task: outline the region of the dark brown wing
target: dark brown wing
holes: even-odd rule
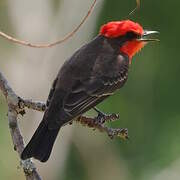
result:
[[[90,79],[83,82],[77,81],[71,92],[64,98],[63,107],[65,112],[66,112],[72,116],[75,117],[81,114],[82,114],[98,104],[109,96],[113,94],[116,90],[123,86],[123,85],[127,79],[127,68],[124,68],[118,73],[111,77],[105,76]]]
[[[91,82],[92,83],[86,82],[82,82],[78,81],[77,83],[70,93],[65,97],[63,104],[64,111],[71,115],[71,116],[75,117],[87,111],[103,100],[110,95],[108,94],[104,94],[99,91],[102,91],[104,88],[104,93],[105,91],[106,86],[105,86],[101,83],[97,81]]]

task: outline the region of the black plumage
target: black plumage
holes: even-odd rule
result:
[[[123,86],[127,79],[128,74],[129,60],[128,56],[120,52],[120,47],[128,40],[135,37],[128,34],[122,37],[109,39],[104,36],[100,35],[90,42],[75,52],[73,56],[64,63],[59,72],[54,82],[47,101],[47,107],[42,121],[28,144],[21,155],[22,160],[33,157],[43,162],[47,161],[50,155],[54,142],[61,127],[75,118],[81,115],[114,93],[115,91]]]

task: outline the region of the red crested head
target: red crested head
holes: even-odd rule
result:
[[[111,39],[126,36],[126,41],[122,43],[122,44],[120,47],[120,51],[129,56],[130,62],[131,64],[131,60],[134,55],[143,48],[148,41],[157,41],[157,39],[150,39],[144,38],[148,35],[153,34],[158,32],[156,31],[145,31],[141,25],[137,23],[130,20],[124,20],[122,21],[113,21],[106,24],[101,27],[100,31],[100,35],[104,36]],[[128,37],[128,34],[131,33],[132,37]],[[118,39],[121,40],[121,39],[122,38]]]
[[[122,21],[113,21],[106,24],[102,26],[100,30],[100,34],[108,38],[117,38],[121,36],[125,36],[128,32],[132,32],[134,34],[138,36],[142,36],[144,34],[144,30],[143,30],[142,26],[137,23],[130,20],[124,20]],[[145,43],[144,42],[140,42],[135,39],[128,41],[125,43],[120,47],[120,51],[128,55],[130,59],[130,64],[132,58],[140,49],[144,47]]]
[[[110,38],[114,38],[125,35],[128,32],[132,32],[138,35],[143,35],[144,31],[141,25],[130,20],[124,20],[122,21],[113,21],[106,24],[102,26],[100,30],[100,34],[106,37]]]

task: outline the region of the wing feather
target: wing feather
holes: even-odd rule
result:
[[[64,98],[63,107],[65,111],[75,117],[87,111],[109,96],[113,94],[114,91],[120,87],[120,85],[127,79],[124,77],[116,77],[118,78],[102,80],[104,78],[100,79],[95,79],[84,82],[77,81],[78,84],[74,84],[76,85],[74,86],[79,88],[72,88],[72,91]]]

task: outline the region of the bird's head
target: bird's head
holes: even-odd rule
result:
[[[116,21],[110,22],[102,26],[99,33],[107,38],[114,39],[114,38],[119,40],[120,42],[120,51],[124,53],[129,56],[130,62],[131,62],[132,57],[145,46],[146,43],[150,41],[158,41],[158,39],[151,39],[147,37],[152,34],[159,33],[156,31],[150,31],[144,30],[142,26],[141,25],[130,20],[125,20],[121,21]]]

